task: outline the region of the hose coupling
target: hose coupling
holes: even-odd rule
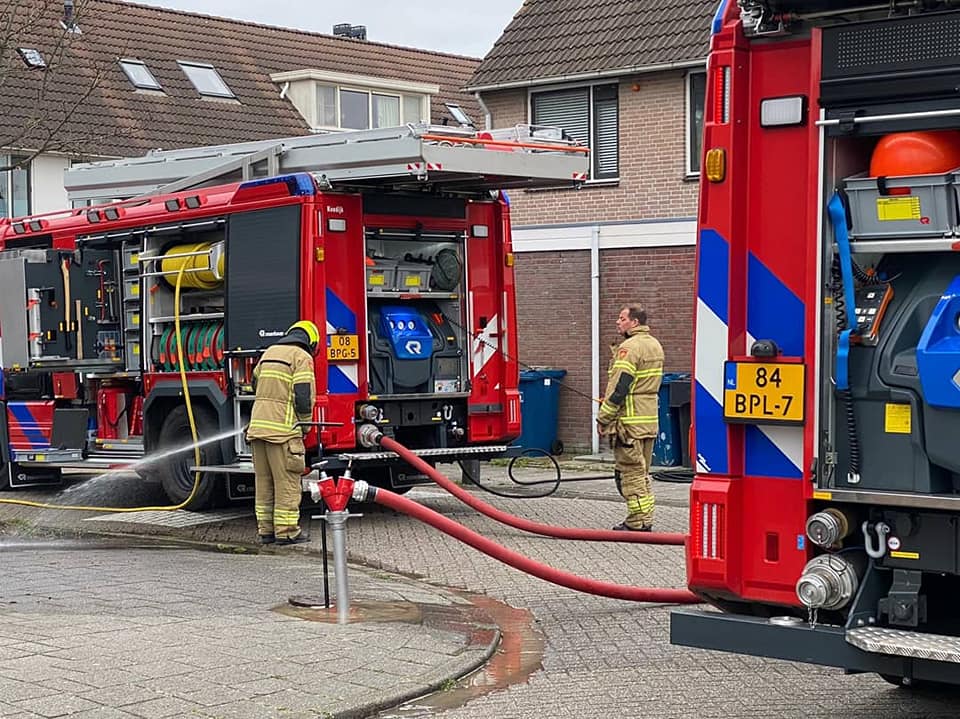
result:
[[[352,498],[355,502],[366,502],[370,500],[375,493],[375,488],[370,487],[369,483],[363,480],[356,480],[353,487]]]
[[[358,411],[358,415],[362,420],[373,421],[377,419],[380,413],[379,408],[374,405],[364,404],[359,407]]]
[[[359,443],[366,448],[374,448],[378,446],[383,436],[382,432],[377,426],[370,424],[362,424],[357,430],[357,438]]]

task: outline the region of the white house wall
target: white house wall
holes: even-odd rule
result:
[[[542,225],[514,227],[512,232],[514,252],[523,252],[587,250],[591,249],[591,239],[594,228],[599,228],[599,250],[613,249],[694,246],[696,237],[696,218],[675,218],[677,219],[625,222],[609,222],[574,224]]]

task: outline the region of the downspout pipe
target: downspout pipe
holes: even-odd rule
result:
[[[592,453],[595,457],[600,454],[600,436],[596,430],[599,407],[600,387],[600,280],[599,241],[600,229],[599,225],[594,225],[591,230],[590,262],[591,284],[591,396],[595,401],[591,402],[591,424],[589,430],[592,440]]]
[[[479,92],[475,92],[473,95],[484,114],[484,129],[489,130],[493,129],[492,126],[492,116],[487,105],[483,101]]]

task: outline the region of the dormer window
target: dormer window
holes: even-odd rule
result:
[[[430,116],[430,98],[439,92],[439,86],[390,79],[358,76],[315,70],[305,70],[272,75],[271,80],[286,87],[282,94],[289,98],[315,131],[359,130],[377,128],[394,127],[405,124],[427,122]]]
[[[162,87],[153,75],[147,66],[142,61],[129,59],[122,59],[120,62],[121,67],[133,86],[138,89],[162,91]]]
[[[178,61],[179,65],[200,95],[204,96],[235,99],[235,95],[226,84],[213,66],[208,64]]]

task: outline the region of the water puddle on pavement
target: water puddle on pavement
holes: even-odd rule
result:
[[[20,551],[93,551],[129,549],[150,550],[174,550],[199,549],[203,547],[193,547],[186,543],[162,539],[156,540],[136,538],[97,539],[85,538],[74,539],[50,537],[25,538],[14,535],[0,535],[0,553]]]
[[[461,706],[478,697],[524,682],[541,667],[546,638],[536,625],[531,611],[511,607],[490,597],[456,592],[470,604],[444,605],[420,604],[403,601],[375,601],[358,599],[351,601],[348,623],[396,621],[414,623],[467,635],[469,644],[488,646],[499,628],[500,642],[490,659],[476,671],[428,695],[373,715],[377,719],[413,719],[430,716]],[[292,597],[290,603],[275,608],[276,612],[310,621],[337,623],[337,613],[335,605],[325,609],[322,598]]]
[[[504,689],[515,684],[525,683],[533,673],[541,668],[545,645],[545,637],[536,624],[531,611],[511,607],[487,596],[462,595],[472,603],[473,609],[461,607],[455,609],[462,617],[464,610],[493,621],[500,630],[501,640],[494,653],[484,666],[457,681],[451,686],[443,688],[429,695],[375,715],[377,719],[413,719],[419,717],[429,717],[447,710],[463,706],[475,698]],[[472,626],[469,618],[460,628]],[[456,630],[456,626],[446,627]]]

